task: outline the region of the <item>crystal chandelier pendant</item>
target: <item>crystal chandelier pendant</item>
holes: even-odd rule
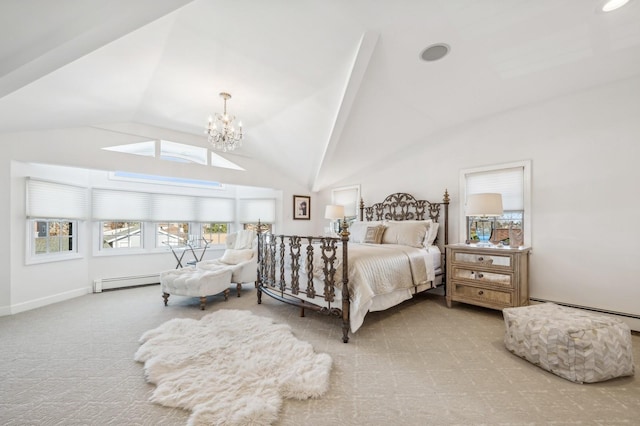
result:
[[[209,142],[213,148],[225,152],[232,151],[241,146],[243,136],[242,127],[242,123],[238,121],[238,128],[236,129],[233,124],[236,117],[227,113],[226,103],[231,97],[230,93],[223,92],[219,94],[224,99],[224,107],[223,114],[216,113],[215,115],[209,117],[207,128],[205,130]]]

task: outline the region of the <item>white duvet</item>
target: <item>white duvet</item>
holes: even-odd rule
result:
[[[435,270],[433,257],[426,249],[394,244],[349,244],[348,248],[350,303],[350,327],[352,332],[357,331],[363,323],[366,312],[386,309],[412,297],[411,289],[416,286],[433,282],[435,278]],[[314,269],[316,298],[310,299],[301,294],[296,296],[316,304],[322,304],[323,284],[323,265],[320,248],[314,244]],[[342,247],[338,244],[335,263],[336,301],[331,305],[335,306],[341,297],[342,279]],[[300,291],[305,293],[306,281],[304,260],[301,252],[300,283]],[[287,281],[291,275],[287,270]]]

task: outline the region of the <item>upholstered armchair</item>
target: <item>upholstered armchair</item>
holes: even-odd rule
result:
[[[228,269],[232,270],[231,283],[236,283],[237,295],[239,298],[242,288],[242,284],[252,282],[256,285],[257,279],[257,268],[258,264],[257,259],[257,238],[254,231],[243,230],[227,236],[225,252],[221,258],[212,260],[198,262],[196,265],[197,269],[206,270]]]

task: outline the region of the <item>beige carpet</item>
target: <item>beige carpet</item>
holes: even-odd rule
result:
[[[296,337],[312,344],[316,352],[329,354],[333,360],[329,390],[322,398],[302,401],[284,400],[278,425],[385,425],[391,423],[402,425],[636,425],[640,416],[640,375],[600,383],[579,385],[553,375],[508,352],[503,345],[504,324],[500,312],[459,304],[448,310],[441,295],[431,294],[419,296],[390,311],[369,314],[362,328],[345,345],[341,341],[341,330],[337,319],[310,313],[304,318],[298,317],[298,310],[264,297],[262,306],[256,304],[255,289],[246,285],[241,298],[231,297],[227,303],[216,297],[209,298],[206,311],[199,311],[197,299],[176,297],[168,307],[163,307],[159,285],[90,295],[25,313],[0,318],[0,425],[185,425],[190,412],[159,406],[148,401],[155,387],[145,382],[141,374],[141,365],[132,359],[143,333],[174,317],[198,319],[218,309],[245,309],[292,325]],[[636,365],[640,359],[640,337],[632,335]]]

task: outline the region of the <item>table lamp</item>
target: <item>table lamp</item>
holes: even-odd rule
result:
[[[501,193],[480,193],[478,194],[472,194],[468,195],[466,205],[466,216],[470,216],[477,217],[476,224],[476,233],[480,239],[479,246],[490,246],[489,240],[495,226],[495,217],[502,216],[503,212],[502,197]]]
[[[344,218],[345,211],[344,206],[340,205],[327,205],[325,209],[325,219],[330,219],[330,227],[332,234],[336,235],[339,231],[339,224],[338,226],[338,231],[336,231],[335,222],[333,222],[337,220],[338,224],[339,220]]]

